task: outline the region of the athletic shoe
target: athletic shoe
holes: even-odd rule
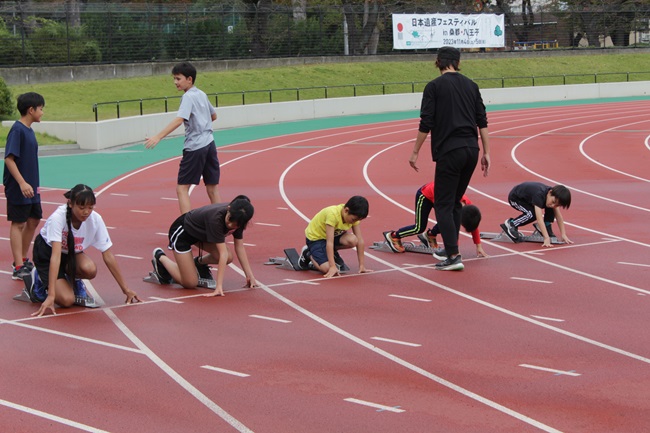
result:
[[[33,268],[30,273],[26,275],[23,279],[25,286],[24,290],[27,294],[32,302],[36,303],[45,301],[47,297],[47,290],[43,286],[38,275],[36,268]]]
[[[401,253],[405,252],[405,249],[401,242],[401,239],[396,236],[393,231],[385,231],[383,235],[389,247],[393,252],[397,253]]]
[[[308,246],[305,245],[301,250],[301,254],[298,261],[298,266],[303,270],[308,270],[310,269],[309,265],[311,260],[311,254],[309,250]]]
[[[84,282],[80,279],[76,279],[73,286],[73,290],[75,295],[75,299],[74,304],[79,306],[86,307],[98,307],[93,297],[88,294],[86,286]]]
[[[17,268],[12,266],[13,270],[12,275],[12,279],[15,280],[23,280],[26,276],[30,274],[31,270],[30,268],[23,264]]]
[[[345,264],[342,258],[338,252],[338,251],[335,250],[334,253],[334,260],[337,266],[341,269],[345,267]]]
[[[448,257],[443,261],[435,265],[435,270],[452,271],[460,271],[464,269],[464,264],[462,263],[462,259],[460,253],[454,257]]]
[[[160,257],[165,256],[164,251],[160,248],[156,248],[153,252],[153,257],[152,262],[154,270],[154,274],[158,280],[160,284],[171,284],[173,280],[169,273],[160,261]]]
[[[440,247],[433,250],[433,257],[439,260],[444,260],[448,258],[448,256],[444,247]]]
[[[427,231],[426,235],[423,233],[418,234],[417,236],[421,243],[430,248],[434,249],[438,248],[438,245],[436,237],[432,235]]]
[[[196,267],[199,279],[197,286],[212,289],[216,289],[216,281],[213,276],[208,264],[202,264],[198,262],[198,257],[194,258],[195,267]]]
[[[547,230],[549,237],[556,237],[554,233],[553,232],[551,223],[546,223],[545,226]],[[534,228],[541,234],[541,229],[540,231],[539,226],[537,223],[533,223]]]
[[[504,222],[505,223],[500,225],[504,232],[512,241],[516,243],[520,241],[520,235],[517,229],[513,224],[512,219],[508,219]]]
[[[29,259],[25,259],[24,263],[23,261],[23,266],[28,268],[30,272],[34,267],[34,263],[32,263]]]

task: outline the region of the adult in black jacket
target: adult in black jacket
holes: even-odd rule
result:
[[[481,158],[481,166],[484,176],[487,176],[490,164],[488,126],[486,111],[478,86],[473,81],[459,73],[460,51],[452,47],[443,47],[438,50],[436,65],[441,75],[427,84],[423,92],[418,133],[409,163],[418,172],[417,162],[419,151],[430,132],[432,158],[436,165],[434,178],[435,214],[443,241],[447,259],[435,265],[438,270],[463,270],[464,266],[458,249],[458,240],[461,223],[461,198],[465,193],[479,158],[480,150],[478,140],[479,133],[483,147],[483,154]]]

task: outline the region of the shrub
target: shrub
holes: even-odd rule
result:
[[[12,116],[14,112],[15,105],[13,97],[9,89],[4,80],[0,76],[0,117],[4,118],[8,118]]]

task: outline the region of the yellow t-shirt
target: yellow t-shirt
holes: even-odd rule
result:
[[[307,239],[313,241],[326,239],[326,226],[333,226],[335,230],[335,236],[339,236],[354,226],[358,225],[360,221],[350,224],[344,223],[342,219],[342,212],[345,206],[344,204],[325,207],[313,217],[305,230],[305,235]]]

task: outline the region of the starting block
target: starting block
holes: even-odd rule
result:
[[[542,234],[539,230],[538,226],[535,222],[533,225],[534,229],[533,233],[529,235],[524,235],[520,232],[519,240],[515,242],[507,236],[505,232],[502,229],[501,233],[495,233],[485,232],[480,233],[480,238],[483,239],[492,240],[493,242],[516,243],[526,242],[543,243],[544,239]],[[550,236],[551,244],[564,244],[564,242],[558,239],[554,236]]]
[[[197,285],[197,287],[206,288],[212,290],[216,290],[216,280],[213,279],[199,278]],[[142,281],[146,282],[161,285],[163,285],[159,280],[155,274],[155,273],[150,271],[148,276],[144,277]],[[172,278],[171,285],[176,283]]]
[[[289,249],[284,249],[285,257],[276,257],[270,258],[264,265],[275,265],[277,269],[283,269],[297,271],[304,271],[299,265],[299,260],[300,256],[295,248],[287,248]],[[339,260],[335,260],[341,274],[350,271],[350,269],[337,254]],[[309,270],[315,270],[311,265]]]
[[[405,247],[405,252],[409,252],[427,254],[432,255],[435,249],[428,246],[428,245],[421,241],[421,242],[417,244],[414,242],[404,242],[401,244]],[[373,246],[368,247],[377,251],[388,252],[393,253],[393,250],[389,246],[385,240],[381,242],[374,242]]]
[[[94,297],[88,295],[84,297],[79,296],[75,296],[75,300],[74,305],[75,305],[87,308],[98,308],[104,305],[95,300]],[[23,288],[20,294],[13,297],[14,301],[15,300],[32,303],[26,288]],[[91,286],[88,280],[84,280],[84,282],[87,287]],[[58,309],[61,307],[57,305]]]

